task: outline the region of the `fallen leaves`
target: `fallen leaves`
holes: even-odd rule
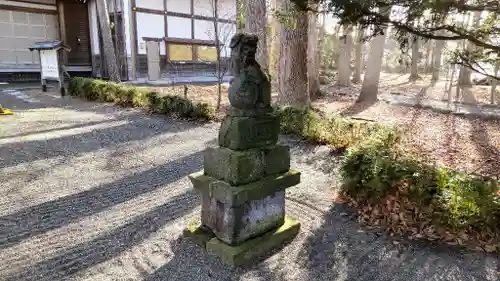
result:
[[[431,241],[439,241],[452,246],[463,246],[475,250],[491,253],[500,252],[500,235],[492,229],[485,228],[480,231],[468,228],[460,229],[450,229],[442,222],[442,218],[436,206],[423,206],[407,197],[405,192],[396,191],[377,202],[369,202],[365,200],[357,200],[344,194],[343,196],[348,205],[356,209],[358,222],[372,228],[376,228],[383,229],[389,236],[403,236],[410,240],[416,240],[425,239]]]

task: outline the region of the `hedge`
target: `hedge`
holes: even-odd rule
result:
[[[140,107],[154,113],[158,113],[183,118],[190,118],[207,121],[215,119],[215,112],[209,104],[205,103],[194,103],[185,98],[173,95],[159,95],[155,92],[142,88],[95,79],[75,77],[70,80],[69,91],[70,95],[82,98],[91,101],[112,102],[124,107]]]

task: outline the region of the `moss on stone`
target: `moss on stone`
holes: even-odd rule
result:
[[[263,162],[264,153],[259,149],[253,149],[241,151],[237,151],[226,148],[218,147],[220,148],[206,148],[204,155],[204,170],[206,175],[225,181],[232,185],[240,185],[249,183],[260,179],[264,177],[264,160]]]
[[[206,245],[207,251],[211,254],[218,256],[226,264],[239,266],[240,265],[245,265],[254,262],[268,253],[272,250],[279,247],[296,236],[300,229],[300,223],[297,221],[287,217],[286,216],[284,224],[280,227],[255,238],[249,240],[236,246],[231,246],[223,242],[216,238],[212,238]]]
[[[271,175],[283,173],[290,169],[290,150],[289,146],[285,145],[276,145],[267,149],[263,149],[264,157],[264,170],[266,175]]]
[[[198,224],[198,223],[194,224],[190,223],[183,231],[183,236],[194,242],[196,244],[205,248],[207,243],[216,236],[209,229]]]
[[[223,181],[218,180],[212,177],[204,175],[203,172],[192,174],[189,177],[193,184],[195,189],[200,190],[209,189],[211,196],[223,203],[233,206],[239,206],[250,200],[257,200],[286,189],[300,183],[300,172],[293,170],[289,170],[288,172],[281,174],[269,176],[261,180],[244,185],[237,186],[233,186]]]

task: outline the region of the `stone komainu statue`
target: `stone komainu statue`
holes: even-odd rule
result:
[[[255,35],[239,33],[232,37],[230,44],[231,52],[232,71],[234,78],[229,88],[228,92],[230,104],[235,108],[250,114],[270,110],[271,108],[271,86],[268,76],[262,70],[260,66],[255,59],[256,50],[257,50],[258,37]]]

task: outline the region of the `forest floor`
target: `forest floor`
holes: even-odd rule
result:
[[[443,166],[469,173],[479,174],[497,178],[500,174],[498,169],[500,158],[500,121],[479,119],[439,112],[429,109],[392,104],[386,101],[397,96],[416,97],[420,100],[448,101],[448,81],[442,81],[431,87],[427,76],[415,82],[408,82],[408,74],[394,74],[382,73],[379,88],[379,97],[384,99],[361,107],[353,107],[362,85],[354,84],[350,87],[328,86],[323,86],[323,96],[313,102],[313,106],[329,114],[365,119],[396,126],[403,131],[405,144],[424,158]],[[473,86],[461,90],[458,102],[473,105],[489,105],[489,86]],[[190,100],[208,102],[215,105],[217,99],[217,86],[190,86],[187,95]],[[156,88],[156,91],[171,94],[183,95],[183,86]],[[222,86],[222,109],[229,105],[227,98],[227,86]],[[452,97],[455,102],[456,85],[452,90]],[[277,94],[273,93],[273,101],[277,101]],[[224,109],[219,113],[224,116]]]
[[[391,104],[387,102],[380,101],[352,111],[353,106],[360,89],[360,84],[349,87],[330,86],[325,89],[325,97],[314,102],[314,106],[328,113],[361,118],[394,125],[403,130],[405,143],[413,150],[417,151],[423,157],[443,166],[470,173],[475,173],[493,177],[499,177],[500,173],[498,169],[500,158],[500,122],[495,120],[487,120],[443,113],[428,109]],[[382,74],[378,97],[385,98],[396,95],[417,97],[421,100],[433,100],[448,101],[448,94],[446,89],[448,85],[447,81],[443,81],[431,87],[428,79],[423,79],[413,83],[408,82],[408,75]],[[467,104],[484,105],[489,103],[489,86],[475,86],[462,90],[458,102]],[[455,97],[455,85],[452,90],[453,97]]]

